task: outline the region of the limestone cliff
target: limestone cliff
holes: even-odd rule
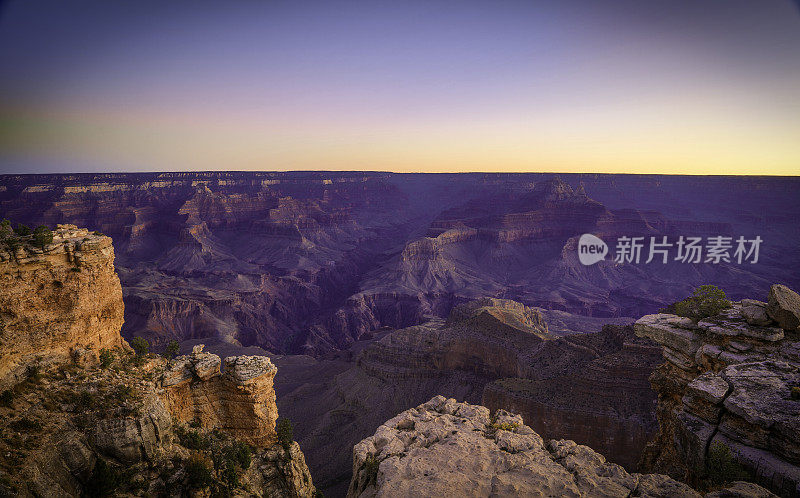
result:
[[[161,384],[168,409],[176,419],[184,423],[197,423],[206,428],[218,428],[239,439],[259,447],[263,447],[275,442],[275,422],[277,418],[273,380],[277,369],[266,356],[242,356],[225,358],[225,373],[220,372],[220,356],[203,352],[203,345],[195,346],[192,355],[179,357],[164,373]]]
[[[752,300],[742,300],[720,314],[695,323],[689,319],[667,314],[647,315],[635,323],[637,335],[652,339],[662,345],[665,362],[652,375],[651,382],[658,395],[657,415],[660,429],[657,438],[649,445],[642,462],[646,469],[659,469],[693,484],[708,478],[710,461],[716,454],[729,452],[733,460],[757,482],[783,496],[800,496],[800,332],[796,329],[800,313],[800,296],[783,286],[773,285],[768,303]]]
[[[353,450],[353,475],[347,497],[442,496],[477,497],[500,496],[667,496],[700,497],[699,493],[684,484],[660,474],[630,474],[618,465],[606,462],[605,458],[591,449],[569,440],[545,440],[524,423],[521,417],[499,410],[492,416],[487,408],[437,396],[420,406],[404,411],[378,428],[375,434],[358,443]],[[730,488],[706,496],[772,496],[769,492],[753,484],[737,483]]]
[[[66,358],[76,349],[92,349],[96,354],[100,349],[126,346],[119,333],[123,323],[123,302],[120,281],[114,270],[114,251],[111,238],[69,225],[59,225],[54,231],[52,242],[43,248],[34,246],[23,237],[19,246],[12,250],[6,245],[0,252],[0,371],[0,387],[9,385],[22,378],[26,365],[36,356],[45,353],[48,358]]]

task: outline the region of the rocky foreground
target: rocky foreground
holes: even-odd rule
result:
[[[521,417],[499,409],[493,416],[486,407],[464,403],[438,396],[426,403],[401,413],[378,428],[374,435],[363,440],[353,449],[353,477],[348,492],[348,497],[388,497],[411,496],[448,497],[529,496],[590,496],[697,497],[702,496],[688,486],[665,475],[628,473],[621,466],[607,462],[603,456],[589,448],[569,440],[545,440],[524,423]],[[707,497],[735,496],[770,497],[772,493],[752,483],[737,482],[724,489],[709,493]]]
[[[800,296],[783,285],[772,285],[767,302],[742,300],[720,314],[695,323],[690,319],[668,314],[647,315],[635,323],[637,335],[652,339],[662,345],[666,362],[654,372],[651,381],[658,396],[659,435],[646,451],[643,461],[646,468],[659,470],[691,483],[702,482],[710,458],[722,448],[727,448],[738,465],[757,482],[783,496],[800,496],[800,330]]]

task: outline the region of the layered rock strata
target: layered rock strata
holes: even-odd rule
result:
[[[267,446],[275,441],[275,423],[278,416],[273,381],[277,369],[266,356],[241,356],[225,358],[224,374],[220,369],[221,363],[219,356],[203,352],[203,345],[194,346],[193,354],[177,358],[164,373],[161,382],[167,407],[175,418],[184,423],[198,423],[205,428],[217,428],[239,439],[259,447]]]
[[[24,368],[37,356],[65,359],[72,354],[86,354],[82,350],[90,350],[95,357],[101,348],[127,347],[120,335],[123,320],[124,308],[120,281],[114,269],[114,251],[111,238],[71,225],[60,225],[54,230],[52,243],[38,248],[24,238],[15,250],[0,251],[0,362],[0,387],[19,381],[24,375]]]
[[[404,411],[378,428],[375,434],[358,443],[353,450],[353,475],[347,497],[442,496],[483,497],[496,496],[664,496],[699,497],[698,493],[686,485],[664,475],[627,473],[620,465],[608,463],[601,454],[569,440],[545,440],[524,423],[522,417],[500,410],[492,415],[487,407],[464,403],[438,396],[420,406]],[[767,491],[749,483],[735,483],[744,496],[771,496]]]
[[[796,294],[783,286],[776,285],[771,288],[769,304],[752,300],[737,302],[720,314],[695,323],[689,319],[667,314],[647,315],[635,323],[636,333],[661,344],[666,362],[658,367],[650,380],[658,395],[659,432],[654,442],[649,445],[642,462],[645,468],[662,470],[691,483],[701,481],[706,475],[710,455],[722,447],[726,447],[735,461],[757,482],[783,496],[797,496],[800,492],[800,335],[792,318],[800,311]]]

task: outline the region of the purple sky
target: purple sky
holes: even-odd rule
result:
[[[584,1],[532,2],[360,2],[172,1],[168,2],[21,0],[4,3],[0,18],[0,173],[217,169],[359,169],[405,171],[579,171],[673,173],[797,174],[800,170],[800,9],[790,0]]]

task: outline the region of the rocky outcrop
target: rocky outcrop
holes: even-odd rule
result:
[[[91,350],[95,356],[101,349],[127,346],[120,335],[124,310],[120,281],[114,269],[114,251],[111,238],[69,225],[60,225],[53,231],[53,241],[43,248],[34,246],[23,238],[13,252],[0,250],[0,357],[0,387],[18,382],[23,376],[25,368],[38,356],[46,355],[50,359],[67,359],[76,349]]]
[[[770,305],[766,306],[768,315],[783,320],[775,323],[765,318],[762,303],[750,300],[735,303],[721,314],[695,323],[688,319],[666,314],[648,315],[636,322],[635,329],[638,335],[652,339],[662,345],[665,363],[658,367],[650,379],[658,395],[659,434],[644,454],[643,465],[649,469],[661,469],[673,476],[694,483],[707,478],[710,455],[721,448],[727,448],[735,462],[758,483],[783,496],[796,496],[800,491],[800,399],[797,393],[800,382],[800,335],[791,320],[791,292],[781,286],[773,286]]]
[[[177,358],[164,373],[161,382],[167,407],[175,418],[184,423],[197,423],[208,429],[217,428],[241,440],[259,447],[265,447],[275,442],[275,422],[278,417],[273,382],[277,369],[266,356],[241,356],[225,358],[224,374],[220,371],[221,362],[219,356],[203,352],[203,345],[194,346],[193,354]]]
[[[207,404],[221,407],[196,407],[192,413],[201,416],[186,423],[184,410],[197,400],[190,397],[182,402],[175,398],[182,393],[163,386],[163,381],[153,379],[159,371],[172,372],[172,380],[180,378],[181,369],[171,370],[163,358],[135,359],[132,354],[119,349],[107,367],[47,363],[31,378],[4,394],[0,408],[0,486],[0,496],[150,496],[214,495],[294,498],[315,496],[316,491],[302,451],[295,441],[285,446],[274,441],[274,395],[270,384],[276,370],[266,357],[227,357],[225,374],[219,374],[219,358],[198,351],[184,368],[192,373],[195,384],[219,382],[219,390],[207,389]],[[176,365],[190,360],[178,359]],[[220,415],[231,420],[219,420]]]
[[[426,403],[401,413],[378,428],[375,434],[358,443],[353,450],[353,475],[347,497],[444,496],[482,497],[501,496],[666,496],[699,497],[699,493],[684,484],[660,474],[630,474],[618,465],[607,462],[604,457],[591,449],[569,440],[545,440],[524,423],[521,417],[499,409],[493,416],[487,408],[437,396]],[[753,485],[736,483],[747,491],[769,496],[768,492]]]

